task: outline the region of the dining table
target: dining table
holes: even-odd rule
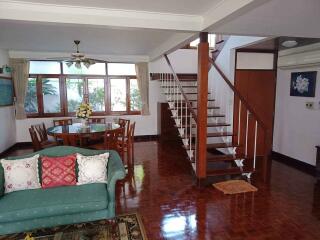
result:
[[[84,126],[80,123],[74,123],[70,125],[58,126],[49,127],[47,130],[48,135],[53,137],[57,140],[62,140],[64,145],[68,145],[75,146],[79,145],[82,147],[85,145],[88,139],[97,139],[104,135],[105,131],[120,128],[120,125],[112,122],[105,123],[94,123]]]

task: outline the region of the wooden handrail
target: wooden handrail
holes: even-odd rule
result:
[[[165,54],[164,53],[164,58],[165,58],[171,71],[178,86],[183,97],[185,102],[187,103],[187,107],[190,112],[191,112],[192,116],[197,123],[197,116],[191,104],[188,99],[186,94],[185,94],[180,81],[172,66],[170,61],[167,55]]]
[[[235,94],[241,101],[249,111],[250,112],[254,115],[254,117],[262,128],[264,129],[262,130],[268,131],[268,129],[256,112],[250,105],[237,89],[234,86],[231,82],[227,77],[217,65],[212,58],[208,57],[210,62],[215,68],[227,84]]]

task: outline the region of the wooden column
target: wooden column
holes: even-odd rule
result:
[[[202,32],[200,35],[200,42],[198,46],[198,86],[197,117],[197,176],[199,180],[206,178],[207,160],[207,114],[208,92],[208,82],[209,60],[209,52],[208,33]]]

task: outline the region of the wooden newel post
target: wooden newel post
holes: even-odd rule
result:
[[[199,180],[206,178],[207,162],[207,114],[208,92],[208,82],[209,60],[209,53],[208,32],[200,32],[200,42],[198,46],[198,89],[197,87],[198,92],[197,97],[198,97],[197,106],[197,163],[197,176]]]

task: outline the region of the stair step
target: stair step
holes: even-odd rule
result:
[[[221,118],[225,117],[225,115],[217,114],[209,114],[208,113],[207,118]],[[181,114],[182,113],[178,112],[178,116],[174,117],[176,116],[170,116],[173,118],[180,118]],[[184,116],[183,117],[184,119]]]
[[[234,136],[237,135],[231,132],[220,132],[218,133],[207,133],[207,137],[223,137],[230,136]],[[196,134],[192,134],[192,137],[196,137]],[[188,133],[187,137],[189,138],[190,136]]]
[[[219,155],[212,155],[208,157],[207,158],[207,162],[212,162],[227,161],[233,161],[240,158],[235,155],[231,154],[223,155],[225,154],[221,154]]]
[[[216,42],[215,44],[217,45],[223,43],[225,40],[222,39],[222,40]]]
[[[230,124],[226,123],[207,123],[207,127],[218,127],[231,126]],[[182,127],[190,127],[190,124],[182,124]],[[192,124],[192,127],[196,127],[196,124]],[[177,125],[176,127],[178,127]]]
[[[197,86],[193,86],[189,85],[191,86],[187,85],[186,86],[182,86],[182,88],[197,88]],[[162,88],[172,88],[172,86],[162,86]]]
[[[212,170],[208,169],[207,172],[207,176],[231,175],[238,175],[244,173],[248,173],[253,172],[255,171],[251,168],[245,168],[241,169],[238,167],[230,167],[232,168],[220,169],[216,169]]]
[[[197,79],[185,79],[179,78],[179,81],[182,82],[197,82]],[[166,81],[171,81],[169,82],[174,81],[176,80],[171,79],[163,79]]]
[[[225,142],[227,143],[217,143],[207,144],[207,149],[225,148],[235,147],[239,147],[239,144],[230,142]]]
[[[216,133],[207,133],[207,137],[219,137],[230,136],[234,136],[237,135],[232,132],[218,132]]]
[[[208,106],[207,109],[220,109],[220,107],[216,106]],[[192,107],[192,109],[196,109],[197,111],[197,107]],[[180,106],[175,107],[181,109],[181,106]],[[168,109],[173,110],[174,110],[176,109],[170,108]],[[182,109],[185,109],[185,106],[183,106]]]
[[[181,93],[163,93],[166,95],[181,95]],[[195,95],[199,94],[196,92],[184,92],[185,94],[189,94],[190,96],[190,94]],[[210,94],[209,92],[208,94]]]
[[[193,100],[189,100],[189,102],[197,102],[197,100],[195,99]],[[208,99],[208,101],[212,101],[211,102],[215,101],[215,99]]]
[[[219,143],[207,144],[207,150],[221,148],[238,147],[240,146],[236,143],[226,142],[228,143]],[[195,148],[195,144],[192,144],[191,147],[192,150],[196,149]],[[189,145],[187,145],[182,147],[186,148],[184,149],[189,149]]]

